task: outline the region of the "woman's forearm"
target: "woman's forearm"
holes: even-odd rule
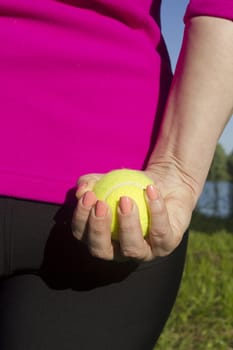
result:
[[[227,20],[210,17],[195,17],[186,26],[182,47],[170,92],[158,140],[147,167],[158,167],[172,173],[178,173],[193,191],[194,199],[194,205],[200,194],[211,164],[217,142],[233,110],[233,22]]]

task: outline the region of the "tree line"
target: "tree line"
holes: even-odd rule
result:
[[[233,183],[233,150],[230,154],[226,154],[225,150],[221,144],[218,144],[216,148],[213,160],[208,175],[207,180],[214,181],[232,181]]]

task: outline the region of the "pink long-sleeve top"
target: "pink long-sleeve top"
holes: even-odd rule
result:
[[[77,178],[83,174],[93,172],[103,172],[122,167],[141,169],[149,152],[155,125],[159,123],[159,113],[163,107],[171,76],[169,62],[161,35],[159,20],[160,1],[142,0],[6,0],[0,0],[0,195],[58,203],[62,203],[70,189],[75,186]],[[194,0],[190,2],[185,18],[187,22],[191,16],[207,15],[216,16],[232,19],[233,9],[233,0],[209,1]]]

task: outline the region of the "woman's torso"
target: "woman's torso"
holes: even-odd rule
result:
[[[159,102],[159,94],[162,74],[170,76],[169,63],[165,70],[161,73],[161,52],[165,52],[158,22],[151,17],[151,0],[138,0],[133,2],[129,0],[63,1],[42,0],[38,2],[27,0],[0,0],[0,69],[1,131],[0,144],[2,151],[0,157],[0,194],[51,202],[62,203],[68,190],[75,185],[77,178],[84,173],[93,172],[104,172],[112,169],[125,167],[138,169],[142,168],[150,146],[153,125]],[[159,2],[155,1],[154,8],[155,17],[159,17]]]

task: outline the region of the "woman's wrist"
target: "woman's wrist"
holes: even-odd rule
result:
[[[199,197],[202,190],[202,186],[194,178],[191,173],[187,172],[177,159],[173,155],[162,154],[164,155],[154,157],[149,160],[146,170],[150,172],[154,175],[155,184],[157,184],[163,196],[166,196],[170,192],[170,188],[181,188],[186,191],[189,195],[190,201],[190,209],[192,212],[195,208]]]

